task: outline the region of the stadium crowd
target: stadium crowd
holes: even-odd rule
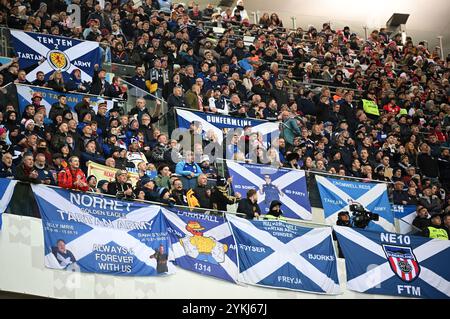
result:
[[[66,82],[57,70],[47,81],[41,71],[31,83],[26,80],[27,70],[20,69],[17,58],[0,67],[0,86],[17,83],[45,86],[58,92],[59,98],[48,114],[37,91],[21,115],[11,102],[0,96],[0,146],[2,155],[0,177],[13,177],[23,181],[50,184],[72,189],[105,193],[127,199],[142,199],[164,203],[223,210],[230,204],[241,201],[241,193],[232,194],[230,178],[219,176],[214,164],[216,156],[243,161],[256,153],[256,162],[291,168],[390,183],[393,204],[418,205],[416,226],[424,230],[433,223],[450,227],[450,152],[449,59],[429,51],[424,42],[416,43],[409,37],[404,45],[399,34],[390,39],[385,29],[373,30],[366,41],[347,28],[335,31],[327,22],[320,28],[287,30],[276,13],[263,15],[258,24],[251,24],[242,0],[238,1],[237,6],[218,12],[212,4],[201,10],[197,4],[176,4],[169,0],[147,0],[135,8],[132,1],[109,0],[103,8],[92,0],[71,0],[81,6],[81,27],[75,25],[66,11],[67,1],[1,1],[0,6],[0,26],[100,42],[104,62],[135,66],[135,75],[127,78],[128,82],[165,100],[169,109],[169,131],[166,135],[153,125],[161,119],[159,98],[155,111],[151,112],[146,99],[140,98],[128,113],[118,107],[108,110],[105,102],[94,112],[88,96],[71,110],[64,94],[71,91],[127,99],[127,89],[116,75],[110,84],[103,69],[97,65],[92,83],[81,82],[79,69]],[[198,136],[201,142],[191,143],[191,149],[181,148],[180,140],[170,138],[175,125],[171,110],[177,107],[243,118],[254,118],[280,123],[280,137],[269,145],[260,132],[254,132],[249,125],[240,132],[224,133],[225,146],[212,131],[203,132],[199,123],[193,122],[189,131],[193,139]],[[87,175],[87,161],[119,169],[112,183]],[[249,192],[241,209],[247,211],[248,219],[258,215],[257,192]],[[137,169],[140,179],[134,188],[127,179],[127,168]],[[210,144],[222,146],[222,154],[205,154],[204,149]],[[364,100],[378,105],[379,116],[364,110]],[[216,186],[209,186],[208,179],[217,180]],[[251,43],[244,43],[244,36],[253,38]],[[211,27],[224,28],[220,35]]]

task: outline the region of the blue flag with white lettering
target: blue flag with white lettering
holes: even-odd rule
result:
[[[237,280],[237,261],[235,243],[228,224],[223,217],[218,216],[175,209],[168,210],[162,209],[167,222],[167,227],[169,234],[174,257],[174,264],[188,270],[234,282]]]
[[[229,175],[233,178],[233,187],[235,192],[239,192],[244,198],[246,193],[250,189],[254,189],[258,190],[258,203],[264,215],[269,212],[271,202],[275,200],[282,202],[281,209],[284,217],[307,220],[312,220],[311,207],[307,190],[305,172],[302,170],[296,170],[279,168],[268,165],[249,164],[226,160]]]
[[[35,80],[37,72],[42,71],[45,75],[46,81],[54,71],[62,71],[64,79],[67,80],[72,72],[76,69],[81,70],[81,80],[91,82],[94,71],[94,64],[101,65],[101,51],[98,42],[88,41],[84,41],[76,39],[39,33],[26,32],[17,30],[11,30],[11,40],[19,60],[20,69],[27,69],[27,74],[26,79],[31,82]]]
[[[19,111],[22,113],[25,109],[32,101],[33,93],[38,92],[42,94],[42,99],[39,105],[43,105],[46,109],[46,113],[48,117],[52,104],[58,102],[58,96],[61,94],[51,89],[41,87],[17,84],[16,83]],[[114,100],[101,98],[102,97],[87,95],[90,96],[90,105],[93,109],[93,111],[97,113],[98,109],[98,104],[101,102],[106,102],[107,110],[113,109],[114,104]],[[75,105],[82,101],[83,97],[87,94],[73,93],[65,93],[67,100],[67,105],[70,107],[71,111],[75,112]]]
[[[348,289],[364,293],[390,295],[406,297],[435,298],[450,298],[450,269],[448,265],[450,258],[450,241],[446,240],[432,239],[422,237],[383,232],[376,232],[341,226],[334,226],[339,244],[345,257]]]
[[[238,281],[250,284],[274,288],[326,294],[340,294],[340,289],[337,268],[337,263],[332,238],[331,228],[306,228],[280,221],[251,221],[228,214],[227,217],[237,244],[239,273]]]
[[[169,274],[174,272],[174,267],[170,261],[169,254],[170,243],[164,218],[160,206],[143,204],[138,202],[122,201],[113,198],[49,187],[42,185],[31,185],[41,213],[44,233],[45,257],[45,266],[49,268],[86,272],[120,275],[137,276],[145,276]]]
[[[350,181],[332,178],[328,178],[316,175],[316,179],[324,211],[326,222],[331,225],[335,225],[338,217],[338,213],[342,211],[349,211],[350,205],[355,202],[361,204],[366,210],[379,215],[379,221],[370,221],[366,228],[379,231],[395,231],[394,224],[394,219],[388,197],[387,188],[386,183],[369,183]]]
[[[6,210],[9,204],[12,197],[17,180],[15,180],[4,178],[0,178],[0,231],[2,227],[2,215]]]
[[[246,126],[250,126],[252,128],[252,132],[258,132],[262,134],[264,140],[270,141],[275,135],[279,131],[279,127],[278,123],[248,118],[238,118],[225,115],[201,112],[182,109],[176,109],[178,128],[189,129],[191,122],[198,122],[203,132],[213,131],[217,137],[219,142],[222,142],[223,136],[222,129],[242,129]]]

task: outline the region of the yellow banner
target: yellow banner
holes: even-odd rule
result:
[[[378,106],[374,101],[363,99],[363,108],[365,113],[379,116],[380,115],[379,111]]]
[[[90,161],[87,164],[88,172],[88,176],[93,175],[96,177],[98,183],[101,180],[106,180],[110,182],[115,180],[115,174],[118,169],[113,168]],[[139,174],[135,173],[128,172],[128,180],[132,185],[134,187],[139,179]]]

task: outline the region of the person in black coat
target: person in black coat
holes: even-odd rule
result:
[[[213,209],[221,211],[227,211],[227,205],[231,205],[236,203],[241,200],[241,195],[238,193],[233,194],[231,190],[231,179],[228,180],[224,177],[218,177],[217,180],[216,185],[213,190],[212,199]]]
[[[340,103],[341,105],[340,109],[340,113],[348,122],[350,131],[353,132],[356,130],[357,123],[356,114],[356,106],[353,102],[353,96],[351,93],[347,93],[346,95],[345,93],[345,98],[344,102]]]
[[[430,221],[428,211],[426,207],[422,206],[418,206],[416,211],[417,215],[413,221],[412,223],[413,225],[421,230],[422,230],[430,226]]]
[[[134,199],[136,196],[134,192],[131,184],[127,182],[128,176],[128,172],[125,170],[118,170],[115,175],[115,181],[108,184],[108,194],[115,196],[119,199]]]
[[[316,111],[316,106],[312,98],[314,93],[310,90],[306,90],[303,97],[298,97],[296,98],[296,102],[298,106],[298,109],[301,111],[303,115],[316,115],[317,109]]]
[[[287,89],[283,87],[283,81],[281,78],[276,80],[275,85],[275,89],[274,87],[271,91],[271,95],[276,101],[278,106],[287,105],[288,105],[289,99],[289,95]]]
[[[168,97],[167,101],[169,113],[168,116],[168,131],[170,135],[175,127],[175,115],[173,111],[174,108],[178,107],[183,108],[187,108],[188,106],[187,100],[183,94],[182,88],[177,86],[173,88],[173,93]]]
[[[237,212],[238,213],[246,215],[242,217],[250,220],[256,217],[258,218],[261,214],[261,210],[257,202],[258,198],[257,191],[253,189],[250,189],[247,193],[247,198],[240,201],[238,205]]]
[[[90,90],[90,94],[97,95],[104,95],[109,92],[110,92],[110,84],[106,79],[106,70],[102,69],[98,71],[98,65],[97,63],[94,67],[94,73],[92,82]]]
[[[212,192],[211,187],[207,186],[208,181],[207,176],[206,174],[200,174],[198,178],[198,182],[197,187],[193,188],[194,194],[194,195],[197,199],[199,203],[201,208],[209,209],[213,209],[212,204],[211,198]]]

